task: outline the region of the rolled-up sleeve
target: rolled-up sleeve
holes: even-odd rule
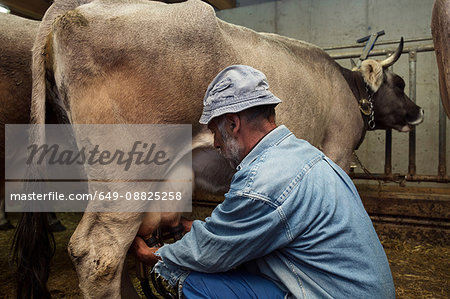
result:
[[[194,221],[190,232],[185,235],[182,239],[173,244],[168,244],[159,249],[157,253],[162,259],[155,267],[155,271],[160,274],[172,284],[176,282],[184,272],[190,270],[207,273],[224,272],[247,261],[263,256],[287,244],[289,240],[281,207],[277,207],[269,200],[244,196],[239,196],[228,193],[224,202],[216,207],[211,216],[204,221]]]

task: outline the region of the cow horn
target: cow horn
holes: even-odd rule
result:
[[[399,58],[402,53],[403,49],[403,38],[402,36],[398,47],[395,53],[390,56],[384,60],[380,62],[380,63],[383,68],[387,68],[394,64]]]

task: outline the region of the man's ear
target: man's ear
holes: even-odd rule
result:
[[[238,114],[230,113],[225,116],[226,118],[226,129],[229,133],[231,136],[235,137],[235,135],[239,132],[241,125],[241,120]]]

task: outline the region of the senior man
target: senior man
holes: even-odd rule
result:
[[[237,170],[225,199],[205,221],[196,220],[190,225],[190,230],[180,241],[157,248],[149,248],[140,237],[135,238],[134,247],[139,258],[151,265],[155,264],[154,270],[172,285],[178,284],[184,298],[394,298],[395,294],[392,277],[386,255],[352,182],[346,173],[320,151],[305,141],[297,138],[284,126],[275,125],[275,106],[282,101],[268,90],[268,84],[264,74],[248,66],[236,65],[227,68],[220,72],[208,87],[204,100],[204,109],[199,123],[206,124],[214,135],[214,145]]]

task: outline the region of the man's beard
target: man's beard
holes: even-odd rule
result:
[[[220,149],[220,152],[222,155],[227,161],[234,170],[238,166],[241,161],[241,152],[242,152],[239,144],[236,139],[229,135],[224,128],[219,127],[219,131],[221,132],[222,138],[224,142],[224,149]]]

